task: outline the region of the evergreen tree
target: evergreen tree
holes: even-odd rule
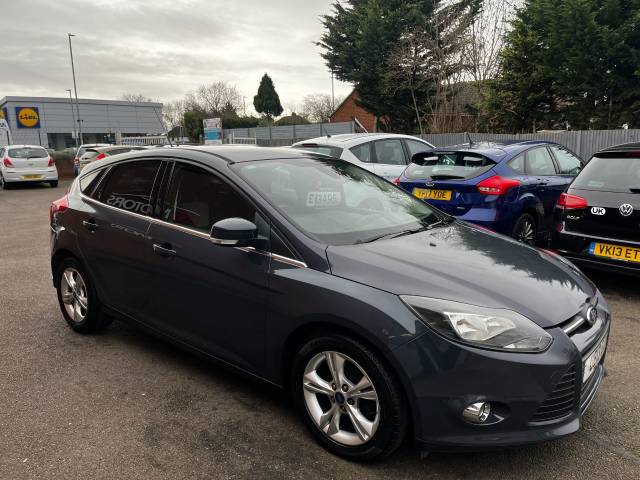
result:
[[[640,21],[640,0],[527,0],[514,19],[501,55],[499,76],[492,83],[486,105],[490,120],[497,129],[523,131],[545,128],[564,128],[568,125],[574,129],[618,128],[625,123],[638,126],[640,121],[640,32],[637,26]]]
[[[279,116],[283,111],[278,94],[275,89],[272,79],[265,73],[262,78],[259,86],[257,94],[254,98],[253,102],[255,110],[259,113],[263,113],[270,122],[273,117]]]

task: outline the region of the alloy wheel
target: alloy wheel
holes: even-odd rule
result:
[[[520,222],[516,235],[516,239],[521,242],[529,245],[533,245],[535,240],[535,228],[532,222],[529,219],[525,218]]]
[[[370,378],[361,366],[351,358],[341,353],[333,351],[325,351],[317,354],[309,360],[305,369],[302,384],[306,408],[317,428],[337,443],[348,446],[359,446],[369,441],[376,433],[380,420],[380,405],[377,392]]]
[[[67,267],[62,274],[60,289],[61,287],[61,296],[63,304],[69,318],[78,323],[83,322],[88,313],[89,306],[87,288],[85,283],[82,277],[78,271],[71,267]]]

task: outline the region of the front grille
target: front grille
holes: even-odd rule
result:
[[[577,375],[575,366],[572,366],[563,376],[552,392],[540,406],[536,412],[531,418],[530,422],[543,422],[558,419],[566,416],[571,413],[574,408],[575,402],[575,389]]]

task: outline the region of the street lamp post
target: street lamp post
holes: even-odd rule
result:
[[[68,33],[69,47],[70,51],[71,63],[73,79],[75,98],[76,105],[77,121],[79,133],[80,140],[80,144],[84,143],[83,142],[83,138],[82,127],[80,117],[78,98],[77,91],[76,81],[72,47],[71,37],[75,36],[74,34]]]
[[[76,148],[78,148],[79,144],[78,145],[77,125],[75,115],[71,89],[66,89],[66,90],[69,94],[71,110],[73,120],[72,127],[72,135],[75,140]]]

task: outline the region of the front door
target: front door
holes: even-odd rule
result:
[[[386,179],[392,181],[399,177],[407,166],[406,156],[401,139],[386,139],[373,142],[373,147],[375,162],[374,167],[374,171],[377,175]]]
[[[150,266],[150,280],[154,294],[146,319],[155,327],[201,350],[252,371],[263,361],[265,323],[267,312],[267,279],[270,256],[252,250],[216,245],[210,239],[209,231],[214,223],[225,218],[238,217],[247,219],[257,224],[260,232],[268,238],[268,227],[247,199],[220,177],[210,171],[188,163],[176,162],[160,208],[160,218],[152,223],[148,233],[147,249],[154,254]]]

